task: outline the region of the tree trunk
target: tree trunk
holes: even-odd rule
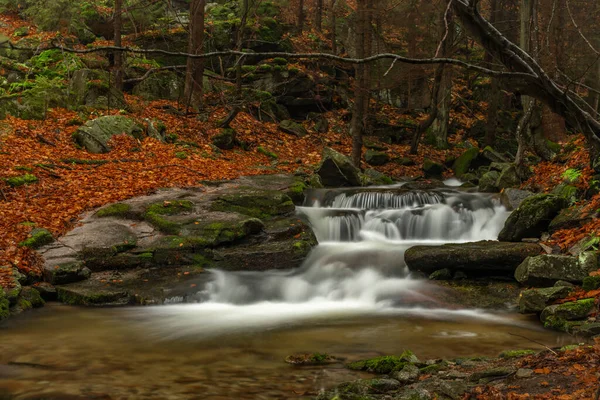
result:
[[[331,0],[330,11],[330,28],[331,42],[332,54],[336,55],[337,53],[337,6],[337,0]]]
[[[318,32],[322,32],[322,26],[323,6],[323,1],[325,0],[316,0],[315,21],[315,27]]]
[[[488,107],[484,141],[485,145],[494,147],[498,121],[498,115],[501,93],[499,79],[492,77],[490,86]],[[490,19],[490,23],[494,26],[497,20],[498,6],[498,0],[491,0]],[[485,61],[490,64],[493,60],[490,54],[486,52],[485,57]]]
[[[366,94],[365,76],[365,64],[360,64],[355,67],[355,99],[354,103],[350,130],[352,135],[352,159],[355,166],[360,169],[362,153],[362,138],[364,126]],[[365,40],[364,40],[367,15],[366,8],[367,0],[357,0],[357,17],[355,37],[356,51],[356,58],[365,58]]]
[[[444,71],[444,67],[441,63],[436,69],[432,90],[430,109],[428,118],[420,123],[414,133],[411,143],[410,154],[416,155],[418,152],[418,148],[422,134],[428,130],[436,119],[438,115],[438,106],[440,95],[440,89]]]
[[[244,37],[244,33],[249,13],[249,6],[250,8],[249,0],[242,0],[241,20],[236,39],[236,50],[241,51],[243,47]],[[242,72],[243,58],[238,56],[236,63],[236,93],[237,97],[241,100],[242,92]]]
[[[362,117],[363,129],[363,135],[369,131],[369,113],[371,93],[371,85],[372,63],[367,63],[364,67],[363,91],[364,97],[363,105],[364,109]],[[365,15],[363,22],[364,26],[364,33],[363,37],[364,45],[364,53],[363,57],[368,57],[372,55],[373,48],[372,44],[373,40],[372,22],[373,18],[373,0],[366,0]]]
[[[191,107],[199,109],[203,108],[203,84],[204,60],[188,57],[186,67],[184,95],[186,109]],[[193,54],[202,54],[204,41],[204,27],[205,23],[204,18],[205,0],[192,0],[190,3],[190,31],[188,45],[188,53]]]
[[[297,31],[300,35],[303,31],[304,27],[304,0],[298,0],[297,19]]]
[[[435,148],[444,149],[448,147],[448,140],[447,142],[449,123],[450,111],[452,99],[451,100],[452,84],[452,71],[450,66],[444,66],[443,75],[441,80],[437,102],[438,102],[437,116],[431,127],[431,138],[433,139]],[[441,35],[443,42],[441,56],[446,58],[450,55],[454,39],[454,25],[452,21],[451,13],[442,15],[442,26],[444,30]]]
[[[123,0],[115,0],[114,11],[114,47],[122,47],[122,4]],[[123,89],[123,81],[124,77],[123,68],[123,52],[117,50],[114,54],[114,68],[115,74],[114,82],[115,88],[122,92]]]

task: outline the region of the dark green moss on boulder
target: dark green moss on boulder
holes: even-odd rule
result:
[[[131,213],[131,207],[129,204],[121,203],[116,203],[109,205],[102,208],[96,212],[96,217],[117,217],[126,218],[130,217]]]
[[[538,313],[551,303],[558,299],[563,298],[569,295],[573,289],[572,287],[564,286],[557,286],[559,287],[539,288],[535,288],[522,291],[519,300],[519,312],[524,313]]]
[[[172,216],[191,211],[193,208],[193,203],[186,200],[170,200],[152,204],[147,207],[143,218],[164,233],[173,234],[178,234],[181,229],[181,224],[170,219],[166,216]]]
[[[347,365],[348,368],[354,370],[361,370],[381,374],[390,374],[388,373],[399,371],[407,365],[419,362],[418,358],[411,351],[407,350],[398,356],[383,356],[370,359],[353,362]]]
[[[431,160],[426,158],[423,163],[422,169],[425,177],[428,178],[441,178],[444,170],[444,166]]]
[[[545,323],[548,321],[553,321],[557,319],[568,321],[574,321],[584,319],[592,313],[595,307],[595,301],[592,297],[588,299],[585,299],[574,302],[569,302],[561,304],[549,306],[544,309],[540,316],[541,321]]]
[[[30,287],[24,287],[22,290],[17,303],[18,307],[22,310],[25,310],[33,308],[37,308],[42,307],[45,303],[41,296],[39,291],[34,288]]]
[[[600,288],[600,276],[596,275],[597,276],[590,276],[586,277],[583,279],[582,288],[587,291],[595,290],[596,289]]]
[[[220,133],[212,138],[212,143],[218,148],[224,150],[229,150],[234,148],[236,144],[236,131],[232,128],[223,128]]]
[[[27,247],[35,249],[39,248],[54,241],[54,239],[50,231],[46,229],[42,228],[33,229],[31,233],[27,239],[18,244],[23,247]]]
[[[0,290],[0,321],[9,317],[10,315],[10,310],[9,312],[10,305],[9,301],[6,297],[4,291],[5,290]]]
[[[46,281],[54,285],[59,284],[64,284],[84,280],[89,278],[92,272],[80,261],[72,261],[59,264],[45,268],[44,275]]]
[[[518,358],[530,355],[536,354],[537,352],[533,350],[507,350],[500,353],[499,357],[508,359],[511,358]]]
[[[257,218],[268,218],[272,216],[288,214],[294,211],[295,207],[291,198],[287,195],[281,192],[274,190],[260,190],[255,189],[244,192],[220,195],[212,204],[211,211],[235,212]]]
[[[500,233],[498,239],[502,241],[519,241],[524,238],[531,237],[539,237],[543,232],[547,230],[552,219],[564,208],[568,206],[568,202],[563,198],[558,196],[547,194],[539,194],[525,199],[513,213],[509,217],[506,222],[504,227]]]
[[[375,166],[380,166],[385,164],[389,162],[390,158],[388,154],[382,151],[378,151],[370,149],[368,149],[365,154],[365,161],[369,164]]]
[[[471,166],[479,154],[479,148],[473,147],[468,149],[459,156],[454,162],[452,167],[456,176],[460,177],[466,173],[470,170]]]

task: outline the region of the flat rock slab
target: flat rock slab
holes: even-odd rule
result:
[[[542,249],[539,245],[531,243],[509,243],[493,241],[480,241],[470,243],[450,244],[431,246],[415,246],[408,249],[405,254],[405,261],[410,271],[420,271],[428,274],[445,268],[455,271],[462,271],[482,275],[487,275],[496,273],[507,274],[512,274],[526,257],[539,255]]]

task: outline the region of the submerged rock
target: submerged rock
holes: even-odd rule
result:
[[[480,275],[487,275],[497,273],[512,274],[520,263],[528,257],[539,254],[541,249],[537,244],[527,243],[502,243],[494,241],[482,241],[469,243],[449,244],[437,246],[415,246],[408,249],[405,253],[405,261],[409,269],[429,273],[446,268],[452,271],[459,270]]]
[[[524,200],[514,212],[510,215],[498,237],[499,241],[519,241],[524,238],[531,237],[539,237],[543,232],[547,230],[551,220],[564,208],[568,205],[566,200],[557,196],[546,194],[538,194]]]

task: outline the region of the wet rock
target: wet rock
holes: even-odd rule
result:
[[[452,168],[456,176],[460,178],[461,177],[470,170],[471,166],[479,155],[479,148],[473,147],[468,149],[459,156],[454,162]]]
[[[518,379],[523,379],[528,378],[532,376],[534,372],[532,369],[520,368],[516,371],[515,376]]]
[[[353,165],[350,158],[326,146],[323,151],[321,164],[319,166],[316,171],[324,187],[337,187],[360,186],[361,182],[359,174],[360,170]]]
[[[34,287],[40,294],[43,300],[48,301],[53,301],[57,300],[57,295],[56,288],[52,285],[46,282],[39,282],[34,285]]]
[[[561,229],[568,229],[580,227],[591,221],[597,215],[596,211],[588,210],[587,204],[564,209],[554,218],[552,220],[549,225],[549,232],[554,232]]]
[[[389,155],[385,152],[368,149],[365,154],[365,159],[368,164],[375,166],[380,166],[385,164],[388,163],[389,159]]]
[[[583,322],[583,323],[574,329],[574,333],[584,336],[589,337],[600,335],[600,322]]]
[[[17,302],[17,306],[20,311],[24,311],[33,308],[38,308],[44,306],[45,302],[41,296],[39,291],[32,287],[24,287],[20,294],[19,298]]]
[[[91,306],[123,305],[130,304],[131,300],[128,294],[125,290],[116,290],[112,289],[108,290],[95,290],[90,288],[62,286],[58,286],[57,289],[58,300],[66,304],[72,305]]]
[[[438,163],[426,158],[423,163],[422,169],[425,177],[428,178],[434,178],[441,179],[443,173],[445,168],[442,164]]]
[[[540,253],[540,248],[537,244],[525,243],[502,243],[494,241],[482,241],[470,243],[450,244],[438,246],[415,246],[408,249],[405,254],[405,261],[409,269],[421,271],[427,273],[432,273],[437,270],[447,268],[453,271],[459,270],[477,274],[505,273],[512,274],[520,263],[528,257]]]
[[[84,266],[83,261],[68,259],[63,262],[55,261],[45,264],[44,271],[44,277],[46,281],[54,285],[75,282],[87,279],[90,277],[91,273],[90,269]]]
[[[594,311],[594,298],[586,299],[549,306],[543,310],[540,316],[541,321],[545,323],[551,319],[560,319],[568,321],[572,321],[584,319]]]
[[[8,299],[6,297],[4,290],[0,290],[0,321],[9,317],[10,315],[10,303]]]
[[[361,183],[363,186],[380,185],[389,185],[394,183],[394,180],[388,176],[378,171],[369,168],[364,170],[364,172],[359,175],[361,179]]]
[[[500,191],[497,185],[497,181],[500,174],[496,171],[489,171],[482,175],[479,181],[479,190],[482,192],[487,192],[494,193]]]
[[[291,120],[283,120],[279,125],[279,129],[284,132],[301,138],[308,135],[308,131],[302,125]]]
[[[513,188],[505,188],[500,196],[500,200],[505,207],[509,210],[513,210],[519,207],[525,199],[534,195],[531,191],[524,190]]]
[[[522,313],[538,313],[551,303],[558,299],[566,297],[573,289],[569,287],[563,286],[562,287],[536,288],[522,291],[519,300],[519,311]]]
[[[398,356],[386,356],[378,357],[366,360],[355,361],[347,365],[348,368],[354,370],[360,370],[380,374],[387,374],[401,370],[406,366],[410,364],[419,362],[418,358],[412,352],[407,350]]]
[[[418,378],[420,374],[419,368],[414,365],[410,364],[404,367],[394,375],[395,379],[400,382],[400,384],[404,385],[415,382]]]
[[[557,255],[543,255],[528,257],[519,265],[515,272],[515,279],[523,285],[534,286],[549,286],[560,280],[576,283],[581,283],[586,276],[597,268],[598,263],[596,255],[591,252],[583,253],[581,257],[577,257]]]
[[[143,129],[133,120],[123,116],[117,115],[113,116],[104,116],[87,122],[82,126],[78,128],[73,137],[77,144],[83,147],[91,153],[106,153],[111,150],[107,143],[113,136],[121,134],[126,134],[139,139],[143,139]]]
[[[453,278],[452,272],[449,268],[445,268],[443,269],[437,270],[430,274],[429,277],[430,280],[449,280]]]
[[[583,279],[582,288],[587,291],[595,290],[600,288],[600,276],[596,275],[594,276],[588,276]]]
[[[464,398],[464,394],[469,390],[467,383],[462,380],[451,381],[438,378],[432,378],[416,384],[417,388],[425,391],[431,394],[433,398],[444,398],[454,400],[459,400]]]
[[[539,237],[543,232],[547,230],[551,220],[564,208],[567,206],[566,200],[557,196],[545,194],[540,194],[525,199],[520,205],[509,217],[506,222],[504,227],[500,233],[498,239],[502,241],[519,241],[524,238],[529,237]]]

